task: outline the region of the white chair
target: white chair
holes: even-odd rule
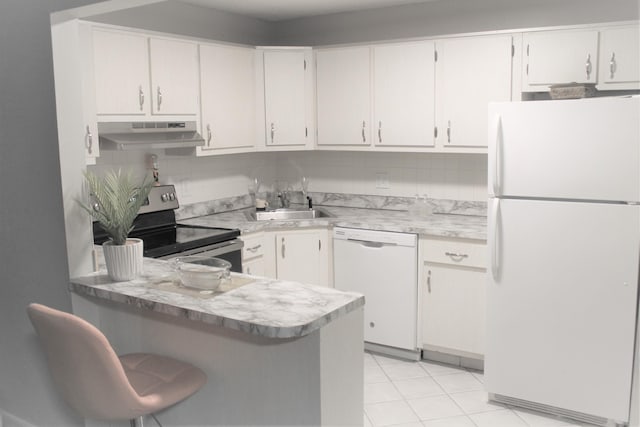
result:
[[[43,346],[54,382],[68,404],[85,418],[100,420],[131,420],[131,426],[142,425],[143,417],[173,405],[198,391],[206,382],[206,376],[203,371],[190,364],[172,358],[146,353],[137,353],[117,356],[107,339],[97,328],[77,316],[50,308],[40,304],[30,304],[26,310]]]

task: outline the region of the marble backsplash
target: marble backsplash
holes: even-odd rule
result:
[[[386,196],[314,192],[307,193],[312,199],[313,205],[327,206],[376,209],[384,209],[398,211],[407,211],[413,208],[417,200],[413,197]],[[225,198],[181,206],[176,212],[176,218],[180,220],[248,208],[254,206],[254,197],[248,194],[240,196]],[[427,207],[434,213],[482,216],[487,216],[487,202],[438,199],[426,199]],[[290,200],[292,204],[307,204],[302,192],[290,192]],[[278,206],[278,200],[272,192],[258,195],[268,200],[270,206]]]

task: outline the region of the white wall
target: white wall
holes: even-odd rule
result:
[[[66,311],[72,310],[68,286],[69,273],[65,236],[65,227],[57,132],[50,17],[50,13],[99,2],[96,0],[53,0],[39,1],[1,0],[0,5],[0,184],[0,309],[0,426],[20,425],[19,419],[37,426],[66,426],[84,425],[83,420],[66,405],[53,385],[39,343],[26,314],[26,306],[31,302],[38,302]],[[194,18],[181,26],[213,32],[230,41],[245,42],[263,31],[261,26],[252,27],[252,20],[236,19],[225,14],[213,30],[210,23]]]
[[[251,153],[197,158],[192,156],[167,156],[162,149],[147,153],[142,151],[124,152],[103,150],[95,166],[90,166],[89,170],[102,175],[106,170],[122,168],[130,170],[139,177],[150,174],[146,168],[146,156],[152,153],[158,156],[160,179],[161,184],[175,184],[181,205],[185,205],[217,199],[247,194],[249,184],[253,178],[258,177],[265,183],[273,183],[276,179],[277,153]]]
[[[2,0],[0,6],[0,296],[0,415],[4,410],[0,423],[6,426],[20,424],[18,419],[40,426],[80,426],[81,419],[66,407],[52,385],[44,357],[25,310],[29,303],[38,302],[65,310],[71,309],[68,287],[68,275],[57,132],[49,14],[54,11],[92,3],[96,0],[54,0],[40,1]]]
[[[384,8],[298,19],[280,22],[275,29],[274,41],[283,44],[316,45],[363,42],[413,37],[422,37],[471,32],[527,28],[562,25],[571,25],[619,21],[636,20],[640,18],[640,2],[635,0],[445,0],[388,8]]]
[[[93,16],[92,21],[143,29],[228,42],[253,45],[269,45],[275,24],[235,14],[175,1],[165,1],[159,3]]]
[[[476,201],[487,201],[487,167],[486,154],[438,154],[339,152],[324,151],[310,152],[252,153],[202,158],[167,156],[161,151],[156,151],[159,161],[161,183],[175,185],[182,205],[247,194],[250,180],[257,176],[264,184],[263,188],[272,187],[276,180],[288,182],[295,190],[301,190],[301,177],[305,176],[310,179],[309,191],[320,192],[399,196],[411,197],[417,194],[427,194],[430,198]],[[129,152],[103,151],[96,166],[90,167],[94,172],[103,173],[108,169],[127,168],[142,176],[145,172],[145,152]],[[381,173],[389,182],[388,188],[377,188],[377,180]]]
[[[356,152],[340,152],[320,151],[318,152],[282,153],[278,157],[278,178],[294,185],[294,189],[300,189],[300,182],[302,175],[310,178],[309,191],[412,197],[416,194],[426,194],[431,198],[476,201],[487,201],[487,155],[477,154],[376,153]],[[378,188],[379,177],[387,179],[389,188]]]

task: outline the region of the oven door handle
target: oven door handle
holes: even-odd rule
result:
[[[244,242],[239,239],[235,239],[229,241],[207,246],[193,249],[160,257],[158,259],[165,260],[182,256],[199,254],[209,256],[215,256],[236,251],[241,251],[244,246]]]

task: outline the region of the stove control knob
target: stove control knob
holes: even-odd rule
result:
[[[172,202],[173,201],[176,199],[175,192],[174,194],[173,192],[169,194],[169,198]]]
[[[168,198],[168,194],[166,193],[165,193],[161,195],[161,199],[163,202],[167,202]]]

